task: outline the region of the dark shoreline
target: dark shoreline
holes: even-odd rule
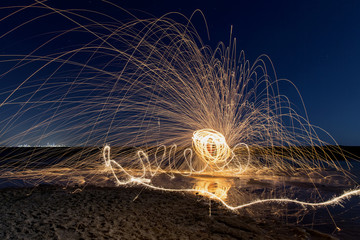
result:
[[[0,189],[0,197],[2,205],[0,212],[2,219],[0,226],[0,239],[24,238],[31,239],[127,239],[289,239],[290,235],[292,239],[333,239],[333,237],[310,229],[284,223],[272,216],[250,215],[243,212],[237,214],[226,209],[215,201],[211,201],[211,208],[209,200],[204,197],[186,194],[154,191],[137,187],[102,187],[88,186],[84,188],[66,188],[60,186],[44,185],[34,188]]]
[[[31,187],[43,182],[36,178],[27,185],[19,183],[17,178],[0,178],[0,182],[11,183],[18,188],[0,188],[0,201],[2,205],[0,213],[4,220],[0,222],[0,239],[99,239],[289,239],[289,235],[292,239],[330,239],[334,236],[343,239],[357,239],[360,233],[357,227],[359,221],[357,217],[360,212],[360,205],[357,197],[345,202],[345,208],[338,207],[334,209],[330,206],[330,212],[335,212],[336,221],[344,222],[340,227],[344,230],[331,236],[311,229],[316,229],[329,234],[335,230],[334,224],[329,221],[328,209],[316,210],[306,216],[305,221],[301,220],[298,225],[294,219],[289,220],[287,212],[283,215],[276,215],[271,210],[281,209],[292,210],[286,206],[276,205],[269,206],[258,205],[250,209],[235,213],[228,210],[220,204],[203,197],[190,194],[165,192],[146,189],[139,187],[114,187],[114,182],[106,175],[96,186],[96,181],[92,182],[92,175],[85,177],[85,181],[76,185],[77,178],[82,176],[81,171],[75,176],[71,175],[69,179],[65,175],[61,185],[40,185],[36,187]],[[79,157],[90,156],[91,160],[97,155],[95,162],[85,162],[90,165],[102,166],[101,147],[54,147],[50,148],[0,148],[0,163],[7,163],[16,170],[18,159],[37,159],[45,152],[47,157],[26,166],[33,173],[47,165],[51,161],[50,167],[58,163],[67,162],[69,158],[74,162]],[[321,191],[326,192],[326,199],[332,194],[339,194],[343,192],[343,187],[326,185],[317,185]],[[305,194],[310,185],[293,180],[286,185],[292,185],[300,195]],[[250,179],[247,184],[256,185],[259,191],[264,191],[266,186],[262,180]],[[131,151],[135,149],[114,148],[114,152]],[[6,164],[0,164],[0,169],[7,171]],[[351,147],[354,154],[360,147]],[[50,181],[49,184],[58,184],[57,181]],[[354,171],[359,171],[358,163]],[[24,165],[24,160],[19,163]],[[315,222],[311,216],[315,216]]]
[[[88,164],[88,166],[97,165],[102,157],[102,147],[93,147],[87,146],[89,147],[0,147],[0,168],[23,166],[25,161],[27,168],[42,168],[45,166],[58,164],[69,161],[75,165],[80,164],[78,159],[93,159]],[[251,151],[254,156],[259,155],[261,158],[262,151],[265,149],[270,150],[279,156],[283,156],[285,159],[292,154],[292,151],[305,153],[304,158],[308,153],[311,160],[315,153],[319,158],[324,159],[341,161],[348,160],[360,160],[360,146],[343,146],[327,145],[329,146],[317,147],[306,146],[292,147],[279,147],[281,146],[269,147],[250,147]],[[112,156],[122,155],[128,153],[134,154],[140,148],[130,147],[115,147],[110,148]],[[177,151],[183,152],[184,147],[178,147]],[[152,148],[147,148],[147,151],[155,151],[153,146]]]

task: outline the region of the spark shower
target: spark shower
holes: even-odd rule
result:
[[[240,203],[236,200],[236,194],[229,197],[228,190],[235,187],[240,188],[232,178],[242,179],[248,176],[268,176],[282,174],[293,176],[303,175],[315,183],[318,179],[314,175],[323,176],[323,169],[333,169],[345,179],[350,179],[347,173],[335,159],[333,155],[344,155],[335,142],[327,143],[318,137],[319,132],[327,133],[309,122],[305,107],[298,92],[299,105],[295,107],[291,100],[281,90],[281,85],[286,84],[297,92],[296,88],[290,81],[277,79],[273,64],[267,55],[260,56],[252,63],[245,59],[245,52],[237,50],[236,39],[231,36],[227,44],[221,42],[214,50],[205,45],[189,18],[177,13],[167,14],[159,18],[149,18],[141,19],[131,16],[131,20],[124,22],[104,13],[84,10],[65,10],[53,8],[40,0],[31,5],[0,9],[7,14],[0,22],[4,26],[19,16],[26,16],[22,22],[1,32],[0,41],[9,41],[15,32],[36,27],[37,23],[55,19],[64,23],[67,28],[40,34],[34,37],[32,50],[0,55],[1,65],[8,67],[0,76],[2,81],[20,77],[22,82],[0,94],[0,110],[2,114],[0,136],[2,146],[12,146],[27,143],[41,143],[55,139],[61,139],[61,144],[84,147],[82,151],[46,166],[43,175],[55,169],[67,169],[68,175],[86,169],[110,172],[118,185],[139,185],[160,190],[198,193],[217,200],[232,210],[266,202],[291,202],[306,206],[323,206],[337,203],[344,198],[359,194],[359,190],[348,191],[339,197],[316,203],[289,199],[285,196],[257,199],[246,199]],[[24,161],[12,163],[2,162],[12,167],[12,172],[21,175],[29,166],[40,165],[50,160],[46,149],[40,154],[32,154]],[[177,179],[184,178],[202,179],[194,184],[177,184]],[[86,146],[99,146],[99,151],[87,150]],[[65,44],[76,38],[76,44]]]

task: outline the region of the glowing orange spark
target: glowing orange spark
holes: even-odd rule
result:
[[[293,173],[300,169],[308,174],[328,166],[344,173],[342,167],[321,147],[329,145],[318,137],[317,128],[311,125],[306,114],[302,117],[292,108],[293,104],[280,90],[279,82],[293,83],[277,79],[271,60],[265,55],[260,56],[253,64],[246,60],[244,52],[237,53],[235,40],[226,46],[222,42],[214,51],[203,44],[190,19],[184,18],[186,24],[178,23],[167,14],[158,19],[136,19],[127,23],[102,23],[94,21],[73,10],[66,11],[48,6],[43,1],[39,2],[30,8],[24,7],[23,12],[36,8],[47,9],[64,17],[77,26],[47,40],[31,52],[19,55],[0,55],[0,63],[15,62],[14,67],[0,75],[2,79],[21,68],[31,66],[34,70],[33,74],[24,76],[23,82],[13,90],[0,94],[0,110],[6,112],[7,107],[18,106],[17,114],[0,120],[0,134],[5,137],[15,129],[26,129],[22,118],[39,107],[49,107],[42,116],[26,119],[29,129],[19,132],[3,141],[0,145],[15,145],[22,140],[41,142],[53,136],[63,135],[64,141],[85,146],[107,143],[122,148],[114,151],[111,159],[109,146],[103,147],[104,166],[110,170],[118,185],[137,184],[157,190],[198,193],[218,200],[231,210],[266,202],[291,202],[305,206],[324,206],[337,203],[342,199],[359,194],[360,190],[355,190],[323,203],[308,203],[295,200],[273,198],[253,201],[243,205],[231,206],[225,201],[230,186],[219,183],[202,182],[194,186],[182,186],[178,189],[163,186],[152,179],[162,173],[174,179],[175,175],[188,176],[207,174],[240,178],[248,170]],[[98,166],[98,153],[87,149],[58,164],[64,167],[75,169],[87,166]],[[64,52],[55,51],[43,56],[40,50],[71,36],[88,33],[83,45],[75,46]],[[49,13],[44,13],[0,36],[1,39],[21,26],[45,18]],[[31,154],[33,164],[49,158],[46,152],[43,156]],[[14,171],[26,169],[29,161],[13,164]],[[344,155],[334,140],[334,154]],[[68,70],[71,66],[75,72],[68,83]],[[38,78],[42,71],[50,74],[45,80]],[[307,113],[299,92],[302,106],[301,112]],[[83,18],[84,23],[76,21],[77,17]],[[0,24],[6,24],[3,17]],[[26,89],[35,89],[31,93]]]
[[[193,147],[196,153],[200,158],[202,160],[212,168],[217,169],[222,168],[231,155],[231,150],[226,141],[224,136],[220,133],[212,129],[202,129],[194,132],[193,135]]]

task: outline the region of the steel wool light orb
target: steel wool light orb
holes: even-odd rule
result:
[[[193,141],[193,148],[198,156],[204,163],[209,165],[213,169],[218,169],[223,167],[227,162],[231,156],[231,150],[226,141],[225,137],[221,133],[216,131],[212,129],[202,129],[194,132],[192,137]]]
[[[46,162],[52,162],[40,175],[34,175],[34,179],[43,179],[46,175],[54,181],[65,177],[58,170],[64,168],[75,179],[84,168],[89,180],[93,178],[94,170],[102,175],[109,172],[116,185],[139,185],[156,190],[199,194],[217,200],[231,211],[263,203],[289,203],[317,207],[339,204],[344,199],[360,194],[360,189],[351,190],[329,200],[312,202],[293,199],[293,190],[289,191],[289,197],[283,194],[287,188],[276,184],[269,186],[267,181],[272,181],[278,176],[303,177],[316,187],[317,181],[323,183],[325,169],[334,169],[348,181],[352,181],[342,165],[347,160],[342,150],[327,132],[309,122],[305,106],[299,91],[289,80],[277,78],[274,65],[268,55],[261,55],[252,63],[246,59],[244,51],[239,51],[231,30],[228,43],[220,42],[215,49],[205,44],[191,20],[197,11],[188,18],[180,13],[169,13],[157,18],[135,18],[126,22],[101,12],[58,9],[49,5],[44,1],[36,1],[32,5],[14,7],[9,15],[0,19],[0,40],[7,42],[14,32],[33,25],[49,17],[58,17],[70,25],[68,30],[61,27],[43,35],[28,52],[0,54],[1,80],[17,78],[23,81],[0,94],[0,146],[18,146],[31,141],[36,146],[51,139],[60,139],[69,146],[81,147],[62,154],[58,161],[48,148],[31,150],[25,161],[0,159],[1,169],[11,169],[4,178],[27,176],[30,166],[42,166]],[[250,176],[265,181],[259,187],[270,190],[268,195],[258,196],[255,188],[248,181]],[[282,92],[284,83],[296,92],[295,102]],[[13,26],[6,26],[16,14],[30,18]],[[79,39],[79,33],[83,38],[71,46],[63,45],[70,39]],[[328,143],[319,138],[320,132],[333,141]],[[103,165],[99,165],[99,156],[98,148],[103,145],[101,157]],[[245,186],[254,189],[254,194],[250,197]],[[3,148],[0,152],[3,157],[7,149]],[[338,163],[337,156],[345,160]],[[62,50],[54,46],[63,46]],[[45,109],[39,115],[39,109]]]

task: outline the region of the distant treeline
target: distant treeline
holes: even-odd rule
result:
[[[0,168],[5,167],[9,167],[24,166],[34,168],[57,164],[70,161],[73,163],[80,162],[89,164],[94,163],[102,161],[102,147],[0,147]],[[323,159],[341,160],[348,159],[360,159],[360,146],[338,146],[328,145],[330,146],[314,147],[309,146],[291,147],[282,147],[278,146],[274,147],[250,147],[250,151],[253,156],[261,156],[262,154],[271,153],[281,157],[287,158],[289,156],[293,157],[300,153],[305,157],[312,158],[316,156]],[[137,150],[141,149],[146,152],[153,153],[156,151],[157,147],[150,147],[144,148],[136,147],[111,147],[111,156],[115,157],[124,154],[134,154]],[[238,148],[236,151],[237,154],[247,154],[247,149],[243,148]],[[177,152],[184,151],[185,147],[177,147]],[[85,163],[83,159],[89,159]]]
[[[59,164],[70,160],[73,161],[80,158],[88,158],[89,156],[93,156],[97,154],[100,158],[101,153],[100,148],[96,147],[0,147],[0,168],[14,167],[39,168],[51,165]]]
[[[336,160],[341,161],[346,159],[349,160],[360,160],[360,146],[345,146],[327,145],[325,146],[285,146],[263,147],[250,147],[250,152],[251,150],[252,155],[261,155],[267,152],[273,153],[278,156],[281,156],[285,158],[290,157],[303,156],[301,157],[310,159],[314,160],[316,159],[331,160]]]

